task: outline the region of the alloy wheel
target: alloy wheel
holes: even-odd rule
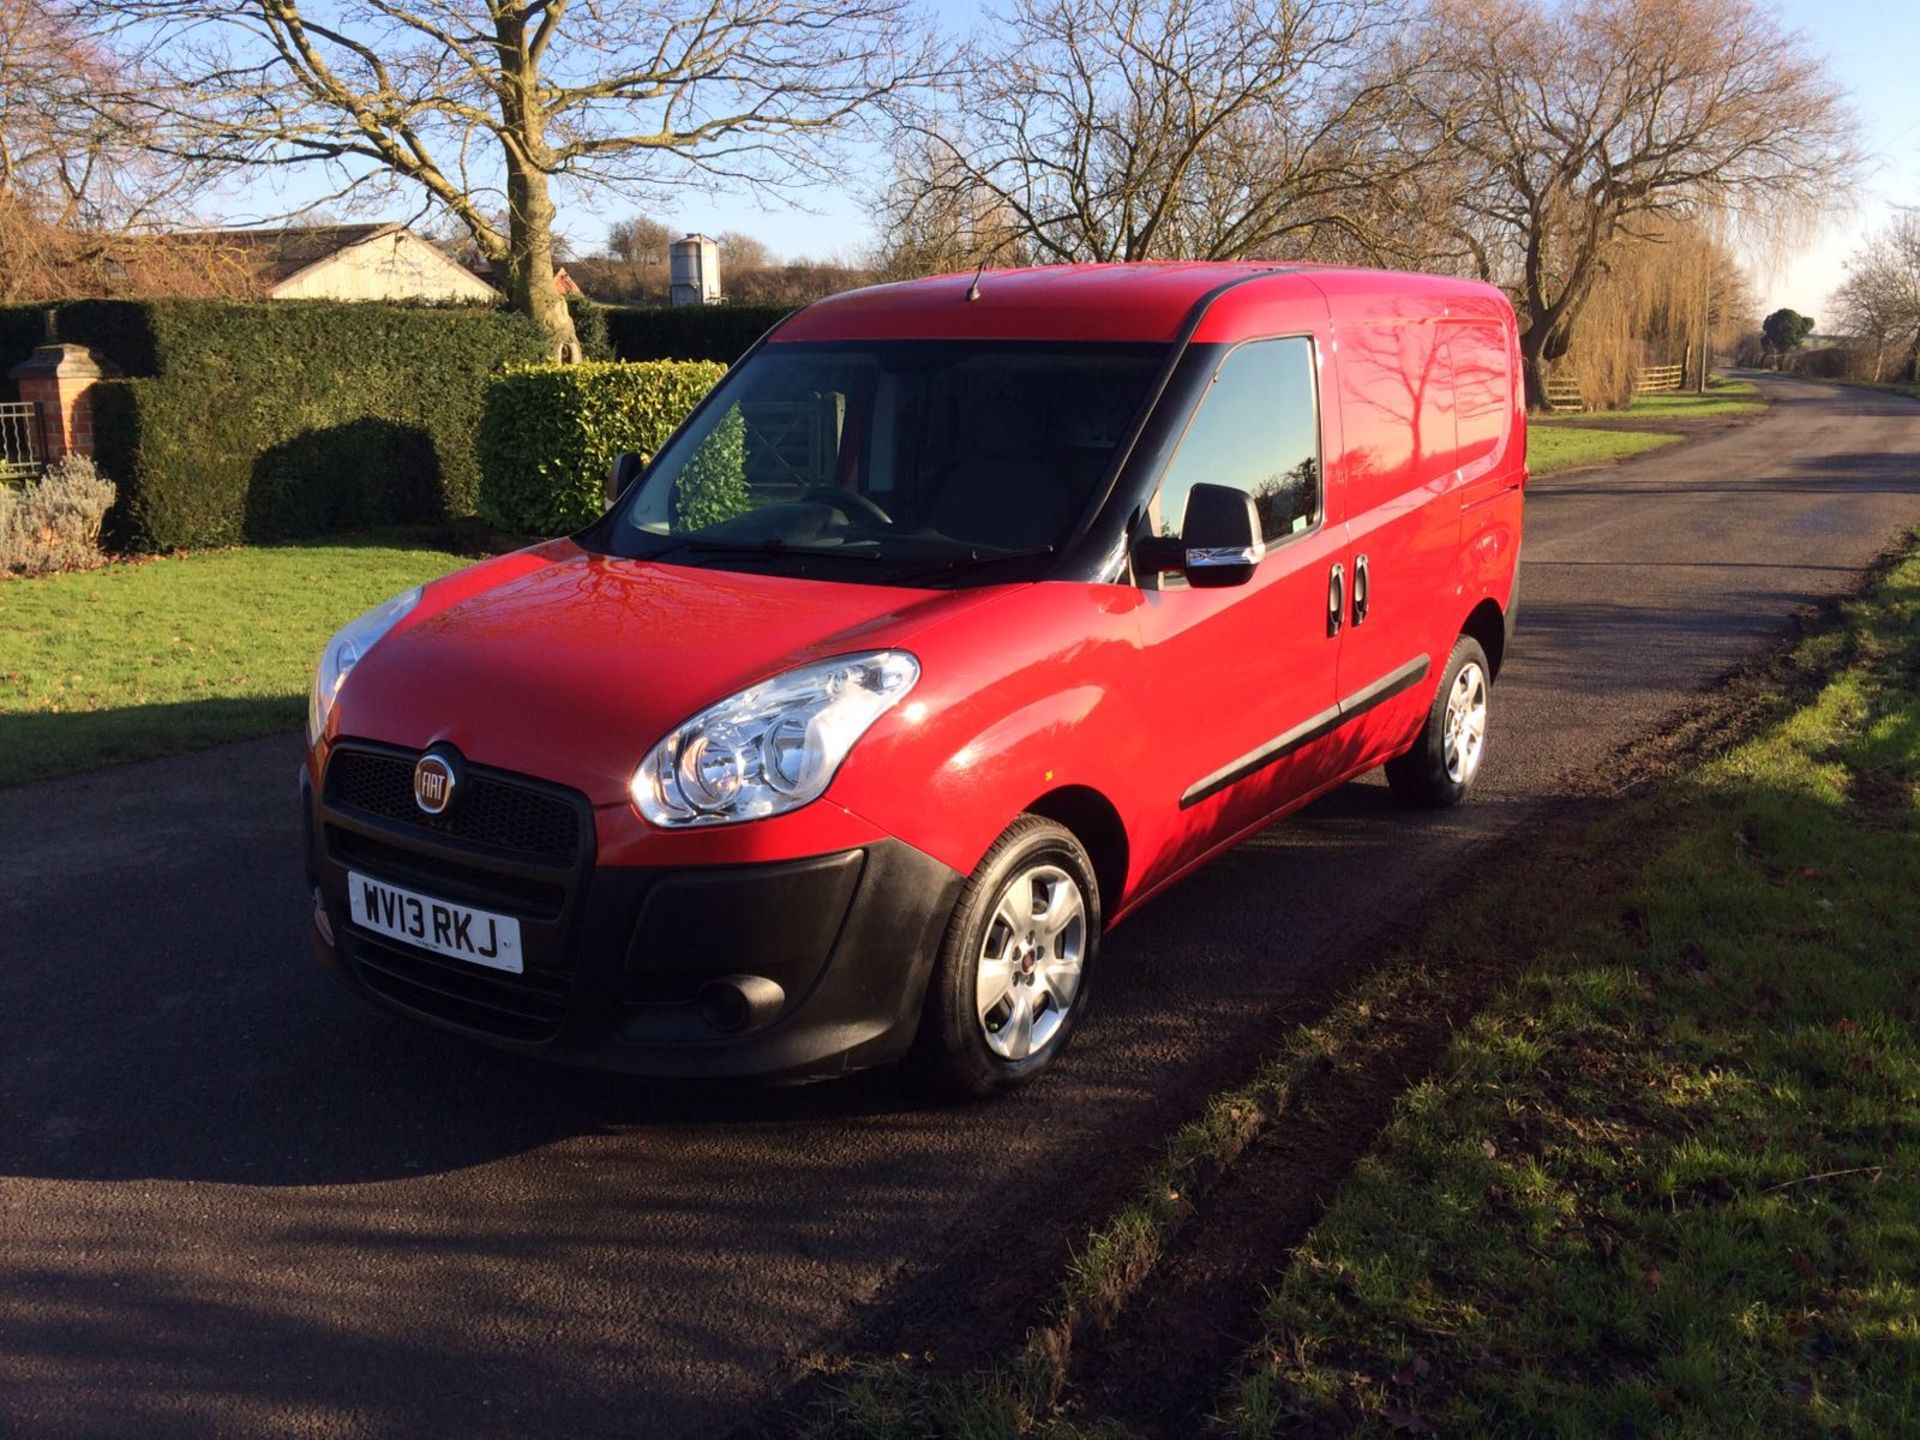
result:
[[[1000,894],[983,938],[976,969],[976,1011],[987,1046],[1003,1059],[1020,1062],[1044,1051],[1060,1034],[1080,988],[1088,934],[1086,902],[1077,881],[1059,866],[1042,863],[1016,873]]]
[[[1448,698],[1443,724],[1443,757],[1448,778],[1456,784],[1465,785],[1474,777],[1483,756],[1488,714],[1486,675],[1478,664],[1469,662],[1459,670]]]

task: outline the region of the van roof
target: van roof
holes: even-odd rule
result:
[[[1197,302],[1225,285],[1266,277],[1245,288],[1271,300],[1275,288],[1352,294],[1497,297],[1498,290],[1478,282],[1432,276],[1275,261],[1247,262],[1144,262],[1067,265],[984,271],[978,275],[979,300],[967,300],[977,277],[968,271],[845,292],[813,303],[783,322],[772,338],[780,342],[867,339],[992,339],[1168,342],[1177,338]]]

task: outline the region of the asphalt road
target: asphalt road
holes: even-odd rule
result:
[[[1209,1086],[1240,1075],[1286,1016],[1306,1012],[1378,953],[1384,935],[1468,871],[1476,852],[1777,631],[1796,606],[1837,590],[1920,513],[1920,404],[1809,384],[1770,381],[1780,404],[1759,423],[1621,468],[1539,481],[1530,505],[1520,646],[1496,692],[1492,752],[1477,803],[1440,818],[1398,812],[1376,780],[1358,783],[1224,857],[1116,932],[1106,953],[1101,1005],[1059,1075],[1005,1104],[920,1109],[882,1077],[780,1092],[684,1094],[552,1071],[424,1032],[354,1001],[310,965],[295,823],[296,741],[287,736],[0,793],[0,1435],[705,1436],[740,1418],[812,1356],[940,1305],[968,1332],[1014,1323],[1065,1253]]]

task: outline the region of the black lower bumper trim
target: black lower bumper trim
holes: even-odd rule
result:
[[[307,794],[309,869],[335,938],[331,944],[315,928],[314,949],[323,966],[364,997],[426,1023],[501,1047],[576,1065],[662,1078],[787,1077],[837,1073],[897,1059],[912,1042],[932,961],[965,877],[898,840],[798,861],[721,867],[598,867],[586,872],[568,908],[568,924],[527,931],[547,935],[546,948],[531,951],[525,973],[513,975],[438,956],[354,927],[346,902],[345,860],[328,853],[325,820]],[[708,985],[758,977],[783,997],[738,1029],[716,1014]],[[433,893],[434,854],[403,849],[391,861],[411,886]],[[463,901],[473,898],[474,875],[456,870],[447,877]],[[353,864],[379,876],[378,859],[356,850]],[[513,895],[501,894],[495,908],[517,914]]]

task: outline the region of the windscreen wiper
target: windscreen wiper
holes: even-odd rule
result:
[[[1056,547],[1051,544],[984,553],[974,550],[936,565],[904,571],[889,577],[895,581],[935,578],[999,562],[1044,557],[1055,553]]]

